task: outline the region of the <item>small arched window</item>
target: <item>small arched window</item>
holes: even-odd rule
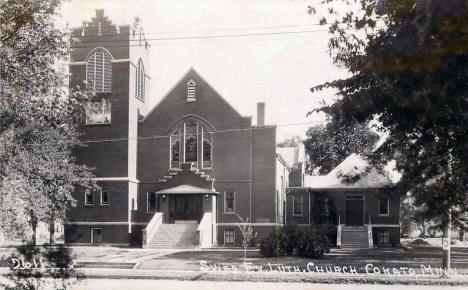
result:
[[[143,62],[140,57],[138,64],[136,74],[136,97],[141,100],[143,101],[145,96],[145,72]]]
[[[208,126],[199,121],[193,120],[188,120],[179,125],[172,131],[170,139],[170,164],[171,168],[178,168],[181,161],[182,162],[192,162],[194,166],[200,166],[203,168],[212,168],[212,134],[209,130]]]
[[[111,92],[112,88],[112,57],[106,50],[102,49],[98,49],[88,58],[86,65],[86,74],[87,88],[97,92]]]

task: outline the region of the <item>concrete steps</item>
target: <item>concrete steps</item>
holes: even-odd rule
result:
[[[344,226],[342,229],[342,234],[341,238],[342,248],[369,248],[368,232],[367,227],[363,226]]]
[[[199,224],[161,224],[149,243],[147,248],[158,248],[162,249],[171,248],[195,248],[195,234]]]

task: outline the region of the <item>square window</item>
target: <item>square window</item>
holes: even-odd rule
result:
[[[389,244],[389,231],[387,230],[383,230],[378,232],[378,243],[381,244]]]
[[[235,242],[235,231],[232,229],[226,229],[228,230],[224,230],[224,243],[227,244],[234,244]]]
[[[93,196],[93,192],[89,190],[88,189],[85,193],[85,205],[93,205],[94,203]]]
[[[107,190],[102,190],[101,193],[101,205],[108,205],[109,203],[109,191]]]
[[[302,196],[293,196],[293,215],[302,215]]]
[[[389,213],[389,202],[388,198],[381,198],[379,201],[379,214],[382,215],[388,215]]]
[[[111,122],[111,103],[110,99],[106,98],[102,98],[102,99],[98,101],[94,101],[89,104],[86,110],[86,124],[110,124]]]
[[[234,212],[235,210],[235,191],[231,190],[227,191],[225,191],[225,212]]]

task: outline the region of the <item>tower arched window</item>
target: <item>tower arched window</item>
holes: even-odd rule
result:
[[[212,143],[213,143],[211,130],[208,125],[200,121],[191,119],[183,122],[174,128],[170,136],[170,164],[171,168],[178,168],[181,162],[190,162],[196,167],[200,166],[205,169],[212,167]]]
[[[136,97],[141,100],[143,101],[145,96],[145,72],[143,62],[140,57],[138,62],[136,74]]]
[[[112,57],[106,50],[102,49],[97,49],[88,59],[86,65],[86,74],[87,88],[92,90],[96,92],[111,92],[112,88]]]

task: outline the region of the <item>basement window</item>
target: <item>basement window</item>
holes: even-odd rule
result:
[[[234,244],[235,242],[235,231],[232,229],[227,229],[225,230],[224,231],[224,244]]]
[[[381,244],[389,244],[389,231],[387,230],[382,230],[378,232],[378,243]]]

